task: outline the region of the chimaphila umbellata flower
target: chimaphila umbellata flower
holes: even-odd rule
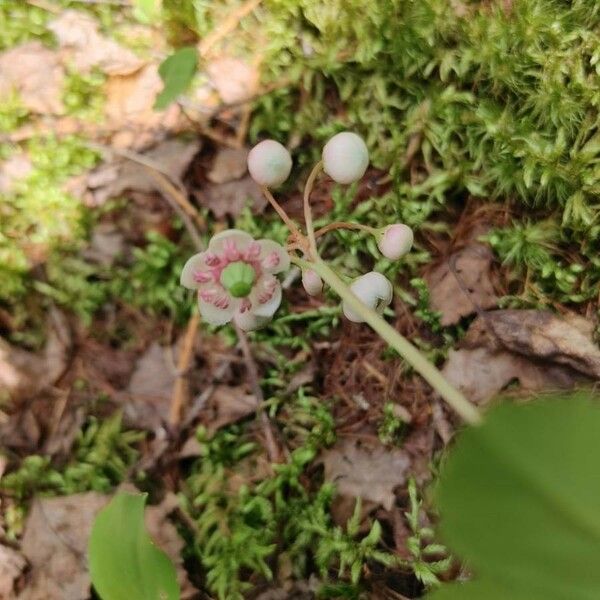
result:
[[[207,250],[191,257],[184,266],[181,276],[181,284],[187,288],[197,290],[200,313],[206,322],[213,325],[222,325],[233,320],[241,329],[252,330],[262,326],[269,322],[281,303],[281,285],[275,274],[288,269],[290,262],[289,256],[282,246],[271,240],[255,240],[247,233],[237,230],[226,230],[214,236],[211,240]]]
[[[391,303],[393,295],[393,288],[391,283],[383,274],[373,271],[371,271],[359,277],[352,282],[349,287],[352,292],[358,297],[361,302],[381,315],[385,308]],[[358,314],[344,301],[342,305],[344,315],[351,321],[358,323],[366,321],[362,316]]]
[[[414,235],[412,229],[406,225],[401,223],[396,223],[387,226],[379,231],[377,244],[380,251],[385,257],[391,260],[396,260],[408,253],[411,249],[414,242]]]

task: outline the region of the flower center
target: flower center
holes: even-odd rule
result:
[[[242,261],[237,261],[229,264],[223,269],[220,278],[220,283],[233,297],[238,298],[245,297],[249,295],[256,277],[256,273],[253,267]]]

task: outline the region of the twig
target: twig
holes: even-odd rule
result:
[[[256,363],[252,355],[246,332],[235,325],[237,335],[244,359],[248,376],[252,390],[258,405],[257,412],[263,432],[265,440],[265,445],[269,459],[271,463],[276,463],[280,462],[281,456],[278,446],[275,440],[275,434],[270,420],[263,407],[264,398],[260,384]]]
[[[181,418],[182,410],[186,400],[188,390],[186,373],[187,373],[193,352],[194,343],[200,320],[199,314],[195,311],[189,321],[181,349],[177,366],[177,377],[174,386],[171,401],[169,420],[171,427],[175,428],[179,425]]]
[[[226,18],[222,20],[218,27],[203,39],[199,46],[199,52],[202,57],[208,56],[211,50],[218,42],[226,37],[236,29],[241,19],[251,13],[260,4],[261,0],[248,0],[239,7],[230,13]]]

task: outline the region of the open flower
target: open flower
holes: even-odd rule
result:
[[[215,325],[222,325],[233,320],[241,329],[250,330],[260,327],[269,322],[280,304],[282,295],[280,282],[275,275],[289,268],[290,258],[282,246],[273,241],[264,239],[256,241],[247,233],[237,230],[226,230],[216,235],[211,239],[207,251],[196,254],[186,262],[181,275],[181,284],[187,288],[198,290],[199,311],[206,322]]]
[[[381,315],[385,308],[391,303],[393,295],[393,288],[391,283],[383,274],[373,271],[359,277],[353,281],[349,287],[352,292],[361,300],[361,302]],[[344,301],[342,306],[344,314],[349,320],[358,323],[364,322],[364,318],[356,312]]]

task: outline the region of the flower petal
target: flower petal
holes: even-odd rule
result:
[[[393,288],[391,283],[385,276],[380,273],[372,271],[355,279],[350,286],[351,291],[367,306],[382,315],[384,310],[391,302],[393,295]],[[364,322],[364,319],[358,314],[344,301],[342,305],[345,316],[351,321],[358,323]]]
[[[264,317],[258,316],[249,311],[242,313],[238,311],[235,314],[233,318],[236,324],[244,331],[251,331],[262,327],[271,321],[271,317]]]
[[[212,252],[219,254],[223,253],[224,247],[226,242],[233,242],[239,250],[243,250],[254,241],[251,235],[243,231],[235,229],[228,229],[213,236],[210,241],[208,249]]]
[[[195,273],[205,271],[206,267],[204,260],[207,252],[201,252],[190,257],[183,267],[180,278],[180,284],[189,289],[198,289],[202,284],[197,282],[195,279]]]
[[[217,308],[214,304],[204,301],[199,296],[198,301],[199,307],[202,318],[209,324],[217,326],[223,325],[231,321],[238,307],[239,303],[233,299],[225,309]]]
[[[267,317],[270,319],[279,307],[282,299],[282,292],[280,283],[277,280],[277,284],[274,290],[271,298],[264,303],[261,304],[258,299],[260,286],[256,286],[250,296],[250,298],[252,305],[251,312],[258,317]]]
[[[290,257],[284,248],[278,243],[268,239],[257,240],[261,247],[261,252],[259,258],[262,267],[267,273],[276,274],[284,271],[288,269],[290,265]]]

